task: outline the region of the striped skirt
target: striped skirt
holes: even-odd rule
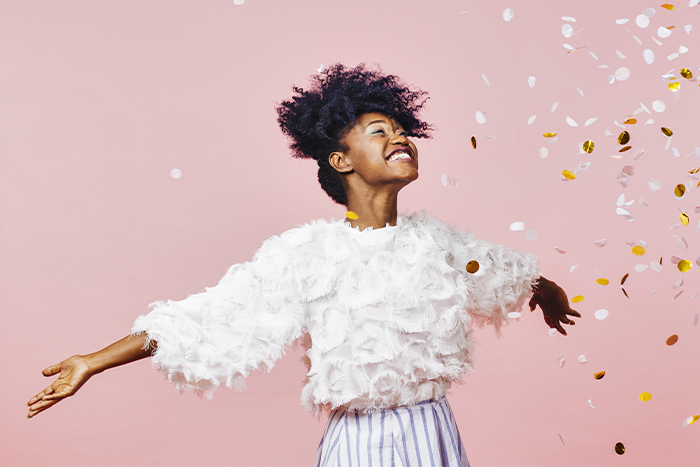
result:
[[[373,414],[364,414],[339,408],[332,412],[316,455],[314,467],[440,467],[444,466],[457,467],[469,467],[466,454],[456,424],[453,414],[447,401],[444,397],[436,401],[425,401],[415,405],[384,410]]]

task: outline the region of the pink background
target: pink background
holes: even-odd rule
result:
[[[510,325],[498,341],[490,329],[479,330],[476,371],[450,395],[471,465],[697,465],[700,452],[700,423],[682,428],[682,420],[700,412],[700,327],[693,324],[698,308],[700,243],[697,180],[687,173],[700,165],[700,86],[679,76],[683,66],[700,76],[699,9],[682,0],[673,11],[642,1],[404,1],[246,0],[241,6],[229,1],[4,1],[0,2],[0,423],[0,464],[68,466],[164,465],[311,465],[324,427],[298,404],[304,372],[299,350],[291,350],[268,375],[251,375],[246,392],[219,390],[212,401],[178,393],[144,361],[100,374],[71,398],[28,422],[25,401],[51,382],[39,372],[72,354],[93,352],[128,334],[133,321],[153,300],[182,298],[216,284],[229,265],[249,260],[265,238],[316,218],[345,217],[318,187],[314,162],[293,160],[276,122],[275,104],[291,96],[292,84],[304,85],[320,65],[372,63],[431,93],[424,118],[439,128],[433,140],[419,140],[421,178],[402,192],[400,212],[421,210],[488,240],[539,255],[544,275],[585,300],[574,306],[583,316],[566,336],[550,337],[539,310]],[[649,108],[629,126],[631,151],[619,153],[618,126],[642,106]],[[634,20],[647,6],[656,9],[648,28],[639,28]],[[671,70],[682,84],[678,93],[671,92],[661,75]],[[630,164],[635,172],[624,189],[617,180],[618,170]],[[620,194],[628,201],[632,223],[615,212]],[[630,70],[630,79],[609,84],[608,78],[622,65]],[[682,274],[672,262],[672,256],[693,261],[691,271]],[[592,162],[571,181],[562,181],[562,171]],[[633,269],[663,257],[663,272]],[[675,26],[670,37],[652,41],[659,26]],[[579,153],[578,144],[589,138],[596,144],[592,154]],[[676,201],[672,192],[677,183],[686,183],[685,198]],[[690,224],[671,231],[683,210],[689,214]],[[642,257],[629,250],[641,240],[649,245]],[[441,183],[442,173],[459,181],[457,188]],[[641,53],[648,47],[657,58],[647,65]],[[561,25],[571,23],[576,34],[566,39]],[[659,177],[662,190],[650,191],[648,181]],[[665,102],[665,112],[651,110],[655,99]],[[604,321],[593,316],[602,307],[611,312]],[[628,300],[618,288],[626,272]],[[524,222],[525,231],[510,231],[511,222]],[[621,457],[613,451],[618,441],[628,449]],[[507,23],[502,14],[510,6],[516,15]],[[670,145],[660,126],[674,129]],[[543,132],[558,132],[557,141],[542,138]],[[486,113],[486,124],[475,121],[477,110]],[[674,346],[664,343],[672,333],[680,337]],[[637,400],[643,391],[653,394],[650,402]],[[610,279],[608,287],[596,284],[598,276]],[[169,176],[174,167],[182,171],[180,180]],[[530,228],[538,232],[536,240],[525,239]],[[689,51],[669,60],[681,45]],[[598,382],[592,375],[604,369],[606,376]],[[672,235],[685,237],[686,251]],[[563,44],[581,48],[568,54]]]

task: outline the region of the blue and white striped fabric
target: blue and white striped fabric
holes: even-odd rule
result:
[[[447,401],[444,397],[436,401],[425,401],[415,405],[384,410],[378,413],[364,414],[339,408],[332,412],[316,455],[315,467],[468,467],[469,463],[459,434],[453,414]]]

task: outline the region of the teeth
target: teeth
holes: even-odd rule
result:
[[[398,152],[389,157],[388,161],[394,161],[400,159],[409,159],[410,157],[410,155],[404,152]]]

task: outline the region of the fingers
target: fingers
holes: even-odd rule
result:
[[[536,295],[534,293],[533,295],[529,302],[529,307],[531,312],[534,311],[535,308],[537,303]]]
[[[60,373],[61,364],[60,363],[58,364],[52,365],[43,370],[42,373],[45,376],[51,376]]]
[[[29,407],[29,411],[27,417],[27,418],[31,418],[42,412],[50,407],[54,405],[59,401],[55,400],[51,401],[43,400],[36,403]]]
[[[581,318],[581,314],[576,311],[572,309],[569,310],[571,311],[566,312],[566,314],[577,317]]]

